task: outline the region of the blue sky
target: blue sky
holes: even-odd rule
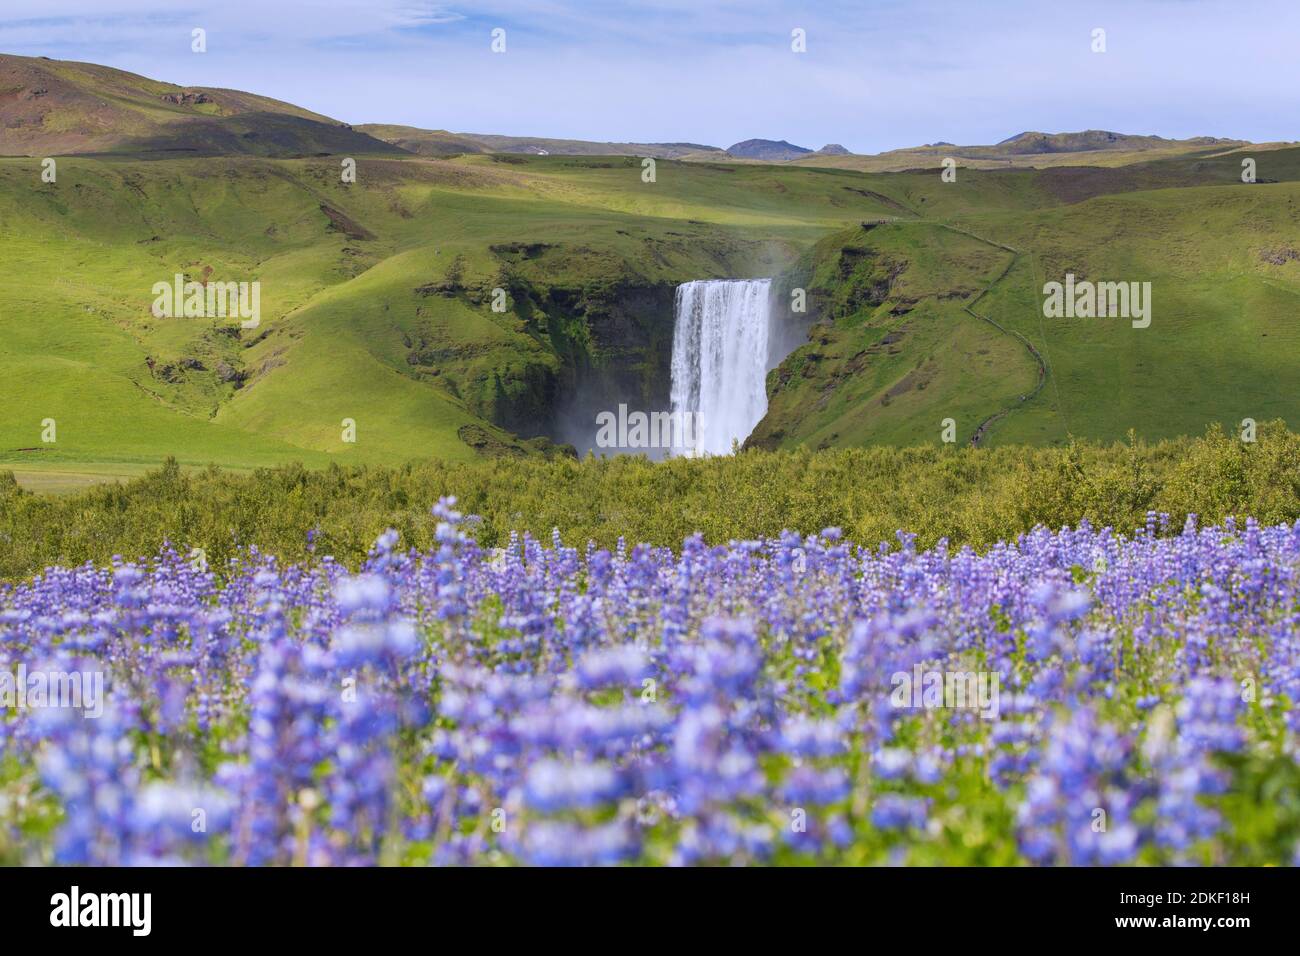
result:
[[[994,142],[1026,129],[1061,131],[1094,128],[1169,136],[1218,135],[1263,141],[1300,139],[1300,0],[889,0],[582,2],[575,0],[475,0],[463,3],[416,0],[226,0],[217,4],[176,0],[4,0],[0,5],[0,52],[99,62],[180,84],[234,87],[284,99],[349,122],[388,122],[461,131],[622,141],[688,141],[723,146],[751,137],[782,139],[815,148],[832,141],[865,153],[941,140],[965,144]],[[190,52],[190,30],[207,29],[208,53]],[[506,30],[506,53],[490,52],[492,29]],[[1106,53],[1090,51],[1092,29],[1106,29]],[[790,51],[794,28],[806,30],[807,53]]]

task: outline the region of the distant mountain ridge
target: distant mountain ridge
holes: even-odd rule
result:
[[[1086,130],[1081,132],[1048,134],[1035,131],[1022,132],[999,142],[995,146],[1003,148],[1003,152],[1012,154],[1041,153],[1083,152],[1093,150],[1124,150],[1156,148],[1178,142],[1190,145],[1203,145],[1207,146],[1238,143],[1239,141],[1204,136],[1180,141],[1166,139],[1158,136],[1124,134],[1103,130]]]
[[[1249,146],[1261,146],[1244,140],[1207,136],[1178,140],[1151,135],[1131,135],[1102,130],[1087,130],[1078,132],[1046,133],[1031,131],[1022,132],[991,145],[959,145],[942,141],[875,154],[837,154],[824,150],[792,160],[795,164],[870,172],[892,172],[933,168],[950,158],[969,168],[1041,168],[1059,166],[1117,166],[1192,155],[1211,156]]]
[[[1027,131],[988,146],[959,146],[944,142],[869,155],[856,154],[834,142],[815,151],[783,140],[754,138],[725,148],[690,142],[602,142],[570,139],[453,132],[390,124],[350,125],[280,100],[231,89],[182,86],[95,64],[0,54],[0,155],[59,155],[102,152],[119,153],[241,154],[280,157],[315,155],[414,154],[439,157],[467,153],[506,153],[581,156],[619,155],[690,161],[741,160],[774,163],[794,163],[885,171],[929,166],[948,156],[982,165],[1023,165],[1090,164],[1092,155],[1107,156],[1110,164],[1132,161],[1127,154],[1147,157],[1245,145],[1245,141],[1205,136],[1182,140],[1098,130],[1055,133]]]
[[[668,159],[680,159],[701,154],[722,154],[718,147],[689,143],[638,143],[598,142],[540,137],[525,137],[491,134],[461,133],[390,124],[361,124],[357,130],[411,152],[422,155],[441,156],[469,153],[516,153],[538,155],[627,155]]]
[[[813,150],[795,145],[783,140],[777,141],[762,139],[750,139],[733,145],[726,150],[727,155],[738,158],[772,161],[786,161],[800,158],[813,152]]]

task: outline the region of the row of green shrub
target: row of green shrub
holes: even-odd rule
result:
[[[613,546],[618,540],[675,546],[696,530],[712,542],[839,526],[851,540],[870,545],[893,540],[899,528],[915,533],[922,547],[946,537],[954,545],[988,546],[1042,524],[1054,528],[1087,520],[1127,531],[1143,524],[1148,510],[1169,513],[1179,528],[1189,512],[1208,522],[1250,515],[1265,523],[1300,520],[1300,437],[1277,421],[1259,428],[1258,440],[1248,444],[1213,427],[1204,437],[1149,444],[1135,440],[1110,446],[1077,443],[1065,448],[865,448],[780,452],[746,451],[732,457],[655,463],[632,457],[596,460],[498,458],[469,463],[419,462],[390,467],[274,468],[247,474],[182,470],[173,463],[130,483],[97,486],[69,496],[25,493],[8,472],[0,472],[0,579],[21,579],[47,566],[151,555],[167,539],[179,550],[201,547],[214,567],[251,544],[291,562],[308,556],[308,532],[316,528],[315,551],[355,565],[385,528],[397,528],[407,546],[430,547],[434,526],[429,510],[440,495],[455,494],[464,512],[482,516],[472,527],[481,545],[500,546],[514,529],[545,537],[557,526],[568,543]]]

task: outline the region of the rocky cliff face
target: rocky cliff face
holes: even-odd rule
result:
[[[576,446],[580,453],[589,448],[595,432],[595,416],[601,411],[616,409],[621,402],[647,411],[668,408],[676,283],[625,279],[613,283],[559,284],[529,291],[530,302],[545,318],[547,336],[560,363],[545,389],[531,390],[530,401],[515,404],[505,416],[498,416],[498,424],[522,435],[544,434]]]

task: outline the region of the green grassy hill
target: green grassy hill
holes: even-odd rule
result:
[[[644,183],[635,159],[512,158],[508,163],[477,156],[454,161],[362,157],[355,185],[342,183],[337,159],[272,160],[238,157],[164,161],[98,158],[61,159],[56,183],[42,183],[36,160],[0,159],[0,255],[9,266],[0,276],[0,375],[8,386],[0,433],[0,461],[71,472],[88,463],[149,464],[172,452],[185,463],[254,466],[282,460],[391,462],[412,457],[468,458],[487,453],[524,454],[537,449],[514,436],[545,434],[558,399],[586,378],[603,378],[655,395],[665,391],[674,286],[693,277],[774,274],[822,233],[890,210],[881,200],[844,191],[845,175],[661,163],[656,184]],[[177,274],[200,280],[261,282],[263,324],[253,331],[223,319],[156,318],[151,287]],[[506,313],[490,308],[495,288],[508,290]],[[342,441],[344,418],[355,421],[356,443]],[[56,422],[56,442],[41,442],[46,418]]]
[[[400,153],[402,149],[357,131],[338,121],[279,100],[235,90],[177,86],[100,65],[0,54],[0,154],[47,157],[79,153],[184,153],[197,154],[310,155],[326,153]]]
[[[1180,158],[1122,167],[1031,170],[997,173],[962,170],[956,183],[941,183],[936,171],[873,177],[893,184],[915,217],[836,234],[821,241],[784,280],[787,286],[807,285],[814,307],[811,341],[793,353],[769,378],[770,408],[749,444],[765,447],[940,442],[943,419],[954,419],[958,444],[1060,444],[1072,436],[1114,440],[1132,430],[1151,439],[1194,433],[1215,421],[1236,429],[1243,418],[1298,420],[1300,405],[1286,382],[1300,347],[1300,149],[1259,153],[1259,183],[1240,182],[1242,152],[1211,159]],[[1080,280],[1150,282],[1154,313],[1150,327],[1136,330],[1123,318],[1047,319],[1042,311],[1044,283],[1063,280],[1068,271]]]
[[[177,159],[127,146],[153,135],[190,135],[207,117],[226,124],[276,122],[365,135],[274,101],[223,91],[173,104],[163,97],[193,91],[88,66],[4,58],[4,68],[41,71],[20,93],[0,79],[0,112],[38,88],[64,105],[42,113],[41,129],[71,129],[85,146],[95,115],[74,93],[97,81],[122,153],[59,157],[56,182],[43,182],[40,158],[0,157],[0,464],[53,488],[140,470],[173,454],[185,465],[251,468],[285,461],[370,463],[555,454],[577,397],[599,408],[625,401],[660,408],[667,401],[674,287],[688,279],[775,276],[779,318],[808,339],[769,376],[770,410],[749,443],[766,448],[940,443],[943,419],[954,419],[957,444],[1059,443],[1074,435],[1112,441],[1132,429],[1150,439],[1201,432],[1208,422],[1300,418],[1292,366],[1300,348],[1300,149],[1202,144],[1168,157],[1161,141],[1139,144],[1148,161],[1115,165],[958,171],[957,182],[943,182],[936,167],[889,174],[785,164],[658,160],[650,183],[637,156],[416,155],[364,136],[383,151],[276,157],[259,147]],[[1151,282],[1155,313],[1150,329],[1131,329],[1125,320],[1044,319],[1041,287],[1071,271],[1081,279]],[[179,274],[199,282],[259,281],[262,324],[245,329],[236,320],[156,317],[152,287]],[[808,291],[809,313],[787,312],[794,288]],[[1242,157],[1257,159],[1259,183],[1240,182]],[[357,160],[356,182],[342,181],[343,157]]]

